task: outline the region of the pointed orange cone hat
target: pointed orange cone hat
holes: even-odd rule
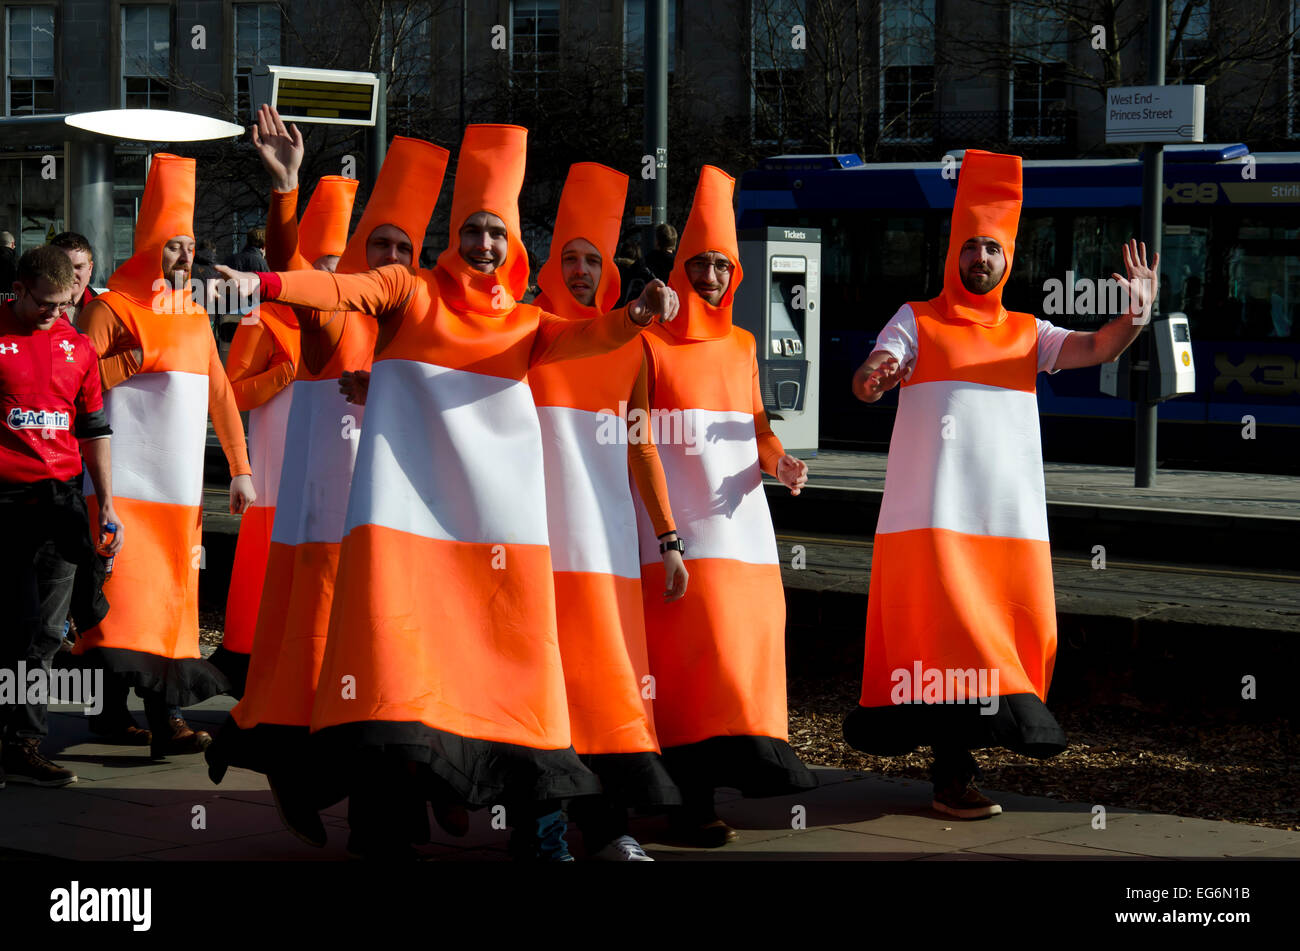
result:
[[[346,247],[348,232],[358,181],[350,178],[330,175],[319,179],[299,224],[299,252],[290,263],[289,270],[310,269],[318,258],[325,255],[342,255]]]
[[[733,204],[734,179],[715,166],[705,165],[701,171],[691,210],[681,236],[668,283],[678,295],[681,305],[679,314],[673,321],[662,326],[674,335],[688,339],[711,339],[724,336],[730,332],[732,321],[731,307],[735,292],[742,278]],[[724,254],[732,265],[729,284],[718,306],[712,306],[695,291],[686,272],[686,264],[691,258],[708,251]]]
[[[361,218],[338,263],[337,273],[354,273],[368,270],[366,245],[371,234],[380,225],[389,224],[401,229],[412,242],[412,267],[417,268],[425,233],[439,194],[449,155],[447,149],[419,139],[395,136],[390,145],[376,182]]]
[[[511,310],[527,291],[529,271],[527,254],[522,240],[517,199],[523,182],[526,160],[527,129],[518,125],[474,124],[466,127],[457,163],[450,227],[450,243],[438,258],[438,265],[460,289],[445,285],[442,293],[451,295],[452,302],[482,313],[501,312],[491,304],[499,297],[493,290],[500,283],[514,300],[504,309]],[[484,274],[470,267],[459,254],[460,230],[466,219],[481,211],[491,213],[502,219],[508,231],[508,248],[505,263],[492,274]]]
[[[945,265],[943,297],[948,315],[986,325],[998,325],[1007,318],[1001,302],[1002,293],[1011,269],[1022,201],[1022,181],[1021,160],[1019,156],[967,149],[962,159],[951,222],[949,245]],[[1001,245],[1006,259],[1006,269],[1003,278],[995,288],[983,295],[970,293],[961,282],[959,264],[962,245],[968,240],[980,236],[994,237]]]
[[[571,165],[562,193],[547,261],[538,272],[538,285],[543,293],[535,303],[552,313],[577,318],[589,318],[613,309],[619,299],[621,288],[619,272],[613,261],[620,231],[628,184],[628,175],[600,164],[584,162]],[[602,258],[601,274],[593,308],[582,307],[563,281],[562,258],[564,245],[577,238],[585,239],[596,247]]]
[[[155,283],[163,278],[161,256],[164,245],[172,238],[181,235],[194,238],[193,218],[194,212],[196,163],[194,159],[167,153],[156,153],[152,157],[135,229],[133,255],[109,277],[108,288],[149,307],[156,296]],[[177,292],[189,299],[189,292]]]

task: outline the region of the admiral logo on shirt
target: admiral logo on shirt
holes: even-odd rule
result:
[[[70,414],[66,412],[39,410],[30,410],[19,407],[12,407],[6,417],[6,423],[11,430],[18,431],[30,429],[70,430]]]

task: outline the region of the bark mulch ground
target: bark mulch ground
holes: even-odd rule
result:
[[[997,748],[974,752],[983,772],[981,787],[1068,801],[1135,808],[1188,817],[1234,821],[1300,832],[1300,749],[1293,725],[1285,717],[1248,719],[1227,714],[1198,713],[1121,696],[1112,704],[1048,704],[1069,738],[1068,750],[1049,760],[1037,760]],[[873,772],[928,781],[929,751],[924,749],[905,756],[883,757],[860,754],[843,742],[843,716],[857,704],[859,683],[855,676],[836,679],[792,678],[789,685],[790,743],[807,764]]]

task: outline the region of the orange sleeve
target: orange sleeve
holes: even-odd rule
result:
[[[640,496],[658,537],[676,530],[672,516],[666,479],[659,455],[652,439],[652,427],[648,425],[650,409],[647,365],[644,357],[628,403],[630,415],[633,410],[641,409],[645,422],[645,442],[629,442],[629,465]]]
[[[88,303],[81,315],[81,327],[100,357],[99,366],[102,386],[105,391],[126,380],[139,371],[141,363],[131,351],[140,347],[139,341],[107,304],[95,299]]]
[[[311,269],[276,273],[282,284],[277,299],[295,306],[320,311],[359,311],[376,317],[382,321],[390,315],[396,315],[415,299],[420,280],[416,271],[403,265],[394,264],[366,272],[342,275]]]
[[[295,368],[290,356],[278,343],[265,324],[260,322],[249,324],[241,323],[237,329],[227,358],[226,371],[238,409],[245,412],[264,404],[291,382],[294,376]]]
[[[298,192],[296,188],[288,192],[272,191],[266,224],[266,259],[270,268],[274,270],[307,269],[312,264],[299,256],[297,209]]]
[[[785,455],[785,451],[779,439],[772,430],[763,406],[759,378],[759,372],[756,355],[751,357],[753,364],[753,412],[757,438],[760,467],[764,473],[776,477],[777,462]]]
[[[597,317],[586,320],[570,320],[545,312],[541,313],[530,357],[530,366],[563,360],[597,355],[614,350],[635,338],[645,328],[631,321],[625,306]]]
[[[251,475],[244,431],[230,382],[220,361],[215,338],[210,338],[209,383],[209,415],[228,462],[232,478],[239,475]]]

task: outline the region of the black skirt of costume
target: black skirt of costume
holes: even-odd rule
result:
[[[1065,734],[1045,704],[1033,693],[999,696],[996,712],[988,713],[987,700],[964,704],[906,703],[881,707],[858,707],[847,715],[843,727],[844,738],[855,750],[874,755],[903,755],[923,746],[932,746],[937,742],[974,749],[1001,747],[1035,758],[1049,758],[1063,751],[1068,743]]]
[[[787,742],[773,737],[745,735],[712,737],[695,743],[663,748],[664,764],[678,785],[684,787],[735,787],[747,798],[782,796],[814,788],[818,785],[817,778],[799,759]]]

